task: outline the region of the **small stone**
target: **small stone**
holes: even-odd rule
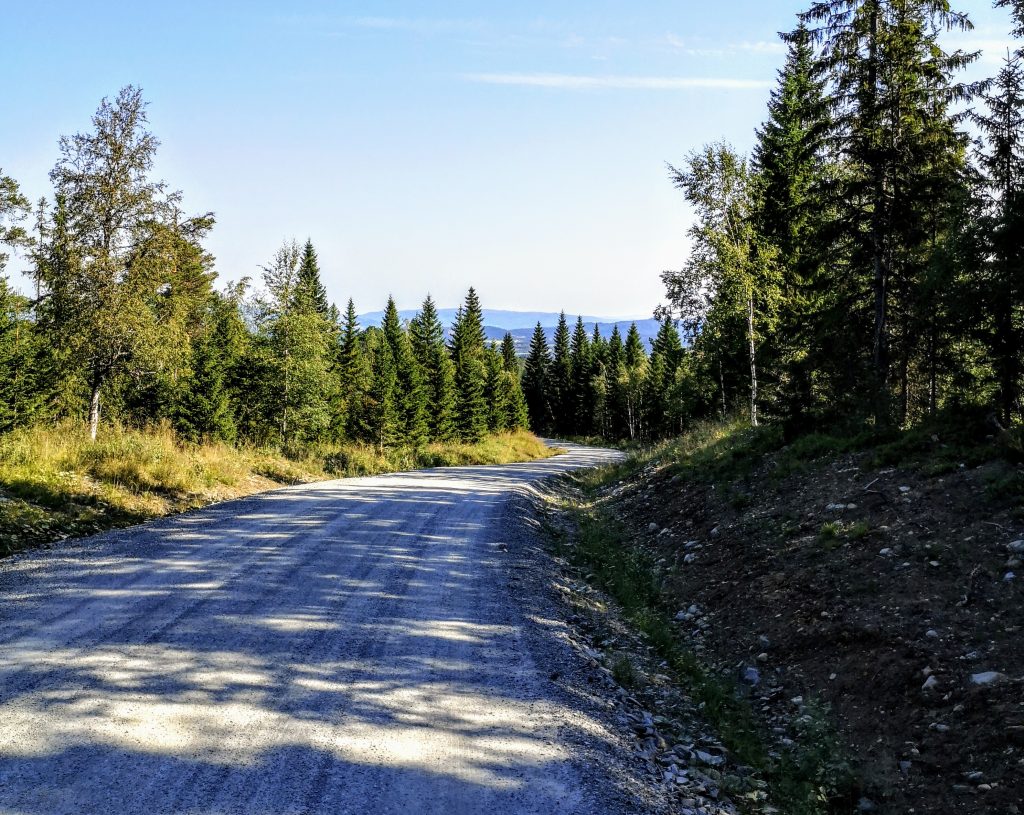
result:
[[[921,691],[928,692],[937,689],[939,683],[937,679],[934,675],[930,675],[925,681],[922,686]]]
[[[905,494],[911,492],[911,488],[909,486],[901,485],[899,488],[900,493]]]
[[[977,790],[980,792],[988,792],[992,790],[992,785],[987,783],[982,783],[977,786]]]
[[[971,675],[970,679],[973,684],[983,686],[994,684],[1004,678],[1004,674],[996,671],[986,671],[977,673]]]
[[[710,533],[709,533],[711,537],[715,537],[719,536],[720,532],[719,526],[715,526],[715,527],[711,529]]]
[[[757,657],[757,662],[764,663],[768,662],[769,656],[767,652],[761,652]]]
[[[929,629],[929,630],[925,632],[925,637],[931,639],[938,639],[940,635],[937,631],[933,629]]]
[[[1007,544],[1007,548],[1010,553],[1018,555],[1024,555],[1024,540],[1016,540]]]
[[[794,696],[790,701],[793,705],[798,707],[803,705],[804,700],[802,696]]]
[[[1022,563],[1024,563],[1019,557],[1013,556],[1006,561],[1006,567],[1010,569],[1016,569],[1021,567]]]
[[[685,555],[683,559],[683,564],[690,564],[694,563],[697,559],[697,555],[694,553],[690,553]]]
[[[1003,580],[1005,582],[1012,582],[1016,577],[1014,571],[1009,571],[1004,575]]]
[[[757,686],[761,680],[760,672],[756,667],[748,666],[743,670],[742,680],[746,683],[752,686]]]
[[[885,547],[879,551],[879,555],[883,557],[890,557],[894,555],[893,549],[889,547]]]
[[[762,648],[769,648],[771,643],[768,637],[764,635],[760,635],[758,638],[758,641]]]
[[[724,757],[707,753],[707,752],[696,750],[694,753],[695,757],[701,762],[706,765],[715,767],[723,764],[725,760]]]
[[[657,523],[652,522],[648,524],[648,531],[651,532],[656,532],[660,529]]]
[[[857,812],[877,812],[877,805],[871,800],[863,796],[857,803]]]

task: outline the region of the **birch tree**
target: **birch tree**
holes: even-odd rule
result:
[[[749,413],[751,425],[758,426],[758,382],[757,349],[760,328],[767,325],[778,296],[778,277],[772,248],[759,242],[751,217],[751,178],[746,161],[727,144],[723,142],[709,145],[690,154],[686,167],[680,170],[670,165],[671,180],[696,210],[696,221],[689,231],[694,246],[684,271],[662,273],[671,308],[683,313],[684,320],[699,331],[707,322],[741,312],[746,326],[746,351],[749,370]]]

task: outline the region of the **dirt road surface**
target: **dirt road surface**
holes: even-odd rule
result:
[[[560,472],[608,461],[618,453],[574,446],[566,456],[518,465],[440,469],[291,487],[138,527],[21,555],[0,563],[0,812],[27,815],[67,813],[613,813],[628,808],[609,792],[616,779],[599,778],[593,759],[611,739],[604,725],[554,682],[560,623],[541,617],[508,565],[522,530],[510,510],[516,493]]]

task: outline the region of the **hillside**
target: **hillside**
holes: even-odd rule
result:
[[[524,357],[528,349],[531,337],[538,321],[545,330],[549,343],[553,342],[553,336],[560,316],[557,312],[519,311],[492,309],[483,309],[484,330],[488,340],[500,341],[507,332],[512,334],[518,353]],[[608,337],[616,326],[624,337],[631,324],[635,323],[643,341],[649,346],[657,334],[660,325],[658,321],[650,318],[634,319],[589,316],[583,315],[583,321],[588,334],[593,332],[595,325],[599,326],[602,336]],[[375,311],[359,315],[358,320],[362,327],[380,326],[384,315],[384,311]],[[455,308],[438,309],[438,316],[447,333],[453,324],[457,312]],[[399,310],[399,315],[404,322],[410,320],[418,313],[415,309]],[[571,324],[576,321],[576,315],[566,315]]]
[[[1024,794],[1024,652],[1020,649],[1021,555],[1024,554],[1024,472],[1018,439],[993,437],[981,422],[950,423],[886,440],[843,440],[815,435],[784,447],[772,431],[708,428],[634,458],[630,465],[578,480],[576,545],[569,550],[591,579],[636,610],[642,627],[659,614],[671,625],[673,643],[701,667],[695,675],[712,677],[711,685],[737,700],[757,726],[736,736],[743,717],[727,706],[718,710],[720,730],[732,730],[731,762],[748,763],[769,779],[772,802],[786,812],[1012,813]],[[709,680],[690,677],[690,693],[706,692]]]

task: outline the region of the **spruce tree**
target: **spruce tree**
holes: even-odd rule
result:
[[[622,438],[626,434],[624,377],[625,372],[623,343],[618,325],[614,325],[607,344],[604,371],[606,395],[605,399],[606,427],[604,431],[609,438],[616,439]]]
[[[530,349],[525,364],[522,379],[522,386],[529,417],[529,426],[536,433],[545,434],[552,431],[552,400],[551,359],[545,332],[539,321],[535,327],[531,340]]]
[[[564,310],[560,315],[554,336],[553,358],[550,375],[551,381],[551,403],[553,414],[553,430],[560,435],[572,435],[574,426],[575,408],[573,397],[573,376],[571,356],[571,337]]]
[[[364,355],[362,338],[353,299],[349,298],[343,319],[339,340],[339,353],[337,371],[343,413],[336,418],[343,430],[343,436],[349,438],[363,438],[367,436],[365,406],[370,379],[369,365]]]
[[[520,429],[528,429],[530,425],[528,409],[522,385],[519,360],[516,353],[514,337],[507,331],[502,340],[501,350],[503,385],[504,394],[503,398],[504,414],[503,425],[505,429],[513,430]]]
[[[787,56],[768,104],[768,119],[757,132],[757,142],[753,152],[754,194],[752,218],[762,241],[775,247],[781,286],[777,326],[766,346],[764,367],[774,373],[774,382],[767,396],[772,412],[783,417],[788,426],[803,427],[806,413],[815,406],[812,391],[813,371],[830,367],[822,336],[824,304],[834,289],[823,273],[828,266],[826,254],[819,248],[826,243],[818,234],[828,223],[830,213],[818,190],[829,185],[834,170],[826,164],[825,138],[830,127],[825,82],[816,70],[813,42],[807,28],[803,24],[785,38],[788,44]],[[833,337],[832,348],[843,339]]]
[[[978,151],[978,160],[983,177],[982,212],[978,222],[987,261],[982,263],[983,308],[991,315],[991,325],[986,337],[994,363],[998,391],[997,398],[1001,419],[1008,425],[1021,415],[1021,379],[1024,366],[1021,355],[1024,347],[1024,230],[1024,59],[1019,51],[1007,58],[991,89],[982,96],[987,109],[985,113],[973,112],[972,119],[987,138],[986,148]],[[1018,10],[1018,17],[1024,17],[1024,11]]]
[[[403,419],[400,403],[398,377],[390,344],[380,329],[372,328],[364,333],[365,349],[371,361],[371,378],[365,413],[365,428],[369,441],[383,452],[403,442]]]
[[[266,334],[274,368],[274,389],[279,437],[283,443],[321,441],[327,438],[331,423],[331,408],[337,383],[333,365],[333,331],[323,316],[302,306],[296,299],[300,251],[293,240],[286,243],[279,249],[270,265],[264,268],[264,281],[270,297],[264,316],[262,329]]]
[[[294,295],[296,308],[302,311],[316,313],[332,322],[331,308],[326,290],[321,281],[321,276],[317,254],[311,240],[307,239],[299,263]]]
[[[646,383],[648,371],[648,358],[636,325],[632,323],[628,332],[624,348],[624,370],[621,379],[621,387],[623,399],[623,418],[629,440],[640,440],[646,437],[645,408]]]
[[[487,428],[487,406],[484,393],[486,376],[485,357],[485,337],[483,327],[482,310],[474,288],[470,288],[464,305],[459,308],[451,336],[451,356],[455,369],[455,422],[458,435],[463,441],[476,442],[483,438]]]
[[[385,339],[389,346],[396,375],[396,397],[402,424],[402,435],[404,443],[416,447],[422,446],[428,439],[427,406],[427,395],[420,367],[407,334],[403,327],[393,298],[389,296],[381,328]]]
[[[506,332],[502,340],[501,351],[504,369],[508,372],[519,375],[519,367],[514,338],[510,332]]]
[[[840,262],[847,267],[837,279],[844,302],[835,321],[861,337],[863,368],[869,385],[865,397],[876,422],[884,425],[894,421],[893,360],[899,363],[896,382],[906,391],[909,359],[919,338],[911,325],[935,227],[934,201],[963,158],[962,136],[955,131],[949,108],[952,103],[967,100],[975,89],[952,83],[953,74],[971,62],[974,56],[942,49],[939,31],[971,28],[969,20],[943,0],[820,0],[799,17],[823,48],[819,69],[833,79],[828,100],[833,116],[828,139],[837,151],[844,170],[833,185],[836,244],[830,248],[835,266]],[[900,347],[893,349],[893,316],[903,325],[897,325]],[[843,363],[848,370],[857,370],[862,361],[854,358]]]
[[[485,366],[486,370],[485,389],[485,399],[487,406],[487,421],[488,429],[492,432],[500,432],[507,429],[506,422],[508,417],[510,393],[507,386],[502,356],[496,345],[492,343],[485,349]]]
[[[578,317],[572,334],[570,350],[571,380],[571,401],[572,421],[571,434],[585,436],[592,432],[592,427],[594,396],[592,384],[593,368],[589,338],[584,326],[582,317]]]
[[[423,373],[425,389],[428,403],[428,421],[430,438],[437,441],[450,441],[455,435],[454,419],[455,410],[454,368],[444,341],[444,329],[433,300],[428,294],[419,312],[410,323],[409,333],[413,351]]]
[[[175,427],[183,436],[194,441],[215,440],[233,442],[236,438],[237,432],[228,389],[225,382],[224,364],[225,360],[217,343],[215,334],[212,330],[209,335],[195,344],[189,376],[181,388],[181,394],[175,405]]]

